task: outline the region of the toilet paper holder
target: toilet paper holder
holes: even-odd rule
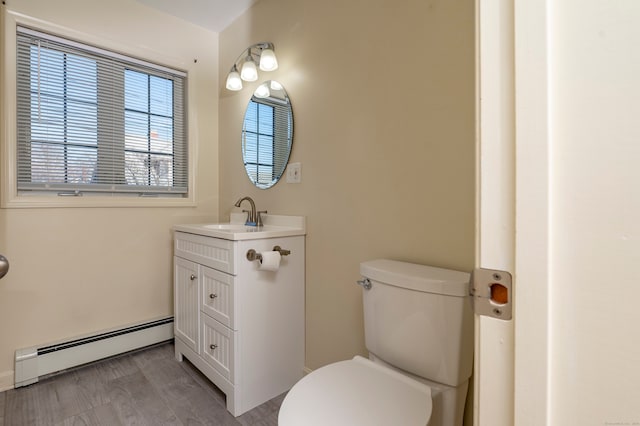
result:
[[[262,254],[253,249],[249,249],[246,254],[246,256],[247,260],[252,261],[257,260],[262,261]],[[292,252],[289,250],[283,249],[279,246],[277,245],[273,247],[272,251],[277,251],[279,252],[281,256],[286,256],[290,254]]]

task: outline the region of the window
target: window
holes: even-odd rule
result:
[[[182,72],[18,26],[17,37],[17,186],[19,193],[44,191],[60,195],[98,194],[186,196],[188,178],[185,97],[186,75]]]

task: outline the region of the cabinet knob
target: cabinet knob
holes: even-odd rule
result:
[[[214,350],[219,346],[215,344],[211,344],[210,347],[211,350]]]
[[[217,296],[218,298],[217,294],[213,293],[209,295],[210,299],[215,299]]]
[[[190,280],[192,280],[192,281],[198,278],[197,277],[197,276],[193,274],[190,275]]]

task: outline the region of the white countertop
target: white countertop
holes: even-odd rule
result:
[[[241,213],[231,213],[231,221],[227,223],[180,224],[173,226],[174,231],[184,232],[199,235],[236,241],[280,237],[306,235],[305,216],[291,216],[262,214],[264,225],[259,227],[255,226],[249,226],[243,225],[247,214]]]

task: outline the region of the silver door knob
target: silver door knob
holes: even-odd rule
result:
[[[4,277],[8,272],[9,270],[9,262],[7,258],[2,255],[0,255],[0,278]]]
[[[209,295],[210,299],[215,299],[217,296],[217,294],[213,293]]]
[[[219,346],[215,344],[211,344],[210,347],[211,350],[214,350]]]
[[[193,274],[190,275],[190,280],[192,280],[192,281],[198,278],[197,277],[197,276]]]

